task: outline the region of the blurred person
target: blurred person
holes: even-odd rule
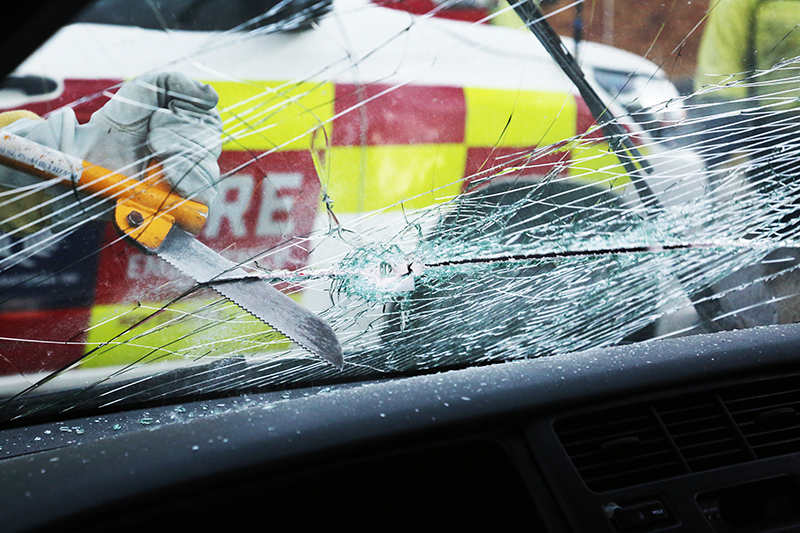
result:
[[[758,220],[754,230],[771,238],[791,239],[798,229],[800,195],[794,191],[800,184],[797,180],[797,161],[800,156],[800,79],[797,59],[800,54],[800,1],[750,0],[712,0],[699,50],[695,82],[696,95],[692,99],[700,141],[694,146],[703,156],[712,177],[723,179],[738,171],[746,181],[740,197],[757,201],[770,216]],[[797,274],[800,263],[800,254],[792,247],[774,250],[759,263],[723,279],[713,287],[714,293],[725,295],[697,308],[703,315],[726,317],[716,322],[724,329],[800,321],[800,278]]]
[[[779,152],[794,147],[794,141],[787,145],[780,144],[794,139],[800,110],[800,79],[795,60],[800,54],[800,2],[765,0],[712,0],[699,50],[695,81],[699,114],[711,122],[702,126],[717,142],[703,146],[710,168],[720,164],[733,153],[744,152],[752,160],[765,157],[766,152]],[[771,163],[782,163],[773,157]]]
[[[776,90],[772,83],[780,85],[782,89],[800,89],[800,79],[789,72],[775,67],[800,55],[800,33],[797,29],[800,22],[800,2],[795,1],[755,0],[712,0],[699,50],[695,82],[696,90],[708,85],[723,83],[728,87],[718,96],[729,101],[736,101],[747,97],[772,95]],[[757,71],[764,72],[758,78],[758,84],[730,84],[744,80]],[[787,101],[785,107],[798,108],[797,103]]]

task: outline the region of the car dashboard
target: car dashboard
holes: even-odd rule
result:
[[[620,532],[681,531],[740,532],[800,530],[800,438],[799,325],[787,325],[664,340],[381,381],[231,397],[131,410],[8,428],[0,433],[5,458],[0,461],[0,478],[4,487],[3,524],[6,531],[31,531],[63,527],[92,531],[140,530],[144,528],[245,527],[258,520],[308,530],[334,526],[352,530],[381,529],[507,530]]]

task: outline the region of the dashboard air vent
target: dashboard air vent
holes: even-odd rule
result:
[[[719,395],[755,454],[759,458],[766,458],[787,454],[800,452],[800,379],[797,375],[785,378],[755,382],[722,390]]]
[[[747,444],[737,430],[715,394],[694,394],[675,397],[653,404],[665,427],[691,472],[698,472],[744,462],[753,459]]]
[[[557,420],[554,428],[572,462],[590,489],[599,492],[786,454],[800,453],[800,376],[794,376],[750,382],[692,394],[676,396],[650,403],[641,403],[588,413]]]
[[[639,404],[611,410],[563,419],[556,422],[555,429],[570,458],[589,488],[597,492],[653,481],[686,473],[685,466],[663,431],[661,424],[649,405]]]

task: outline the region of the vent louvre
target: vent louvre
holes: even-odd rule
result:
[[[751,459],[750,452],[715,396],[711,394],[699,394],[678,397],[653,404],[666,428],[692,473],[698,472],[745,462]]]
[[[728,388],[721,392],[720,396],[750,446],[759,459],[800,452],[800,387],[800,379],[794,377],[752,383],[742,386]]]
[[[800,452],[800,376],[795,376],[759,381],[722,388],[715,391],[678,396],[650,403],[641,403],[557,420],[554,428],[571,460],[590,489],[600,492],[751,461]]]
[[[556,422],[555,430],[578,471],[590,489],[599,492],[674,476],[684,473],[684,468],[663,431],[657,419],[646,404],[632,406],[564,419]]]

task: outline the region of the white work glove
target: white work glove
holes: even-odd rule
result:
[[[147,75],[125,83],[111,100],[91,117],[87,124],[79,125],[69,108],[54,114],[44,121],[27,119],[18,120],[4,129],[125,175],[140,177],[153,157],[161,163],[168,181],[179,195],[209,205],[215,193],[214,185],[219,177],[217,159],[221,152],[222,123],[216,108],[218,97],[213,88],[176,72]],[[110,209],[110,204],[99,199],[76,198],[74,194],[60,192],[61,198],[49,207],[55,221],[62,221],[76,214],[75,208],[84,214],[96,214]],[[19,187],[34,184],[37,179],[0,167],[0,185]]]
[[[215,194],[214,186],[219,176],[217,160],[221,152],[222,123],[216,108],[218,97],[214,89],[180,74],[162,73],[142,77],[124,84],[110,102],[92,116],[87,125],[77,127],[74,142],[76,155],[87,161],[119,170],[128,175],[141,172],[153,156],[162,163],[167,178],[178,194],[208,205]]]

